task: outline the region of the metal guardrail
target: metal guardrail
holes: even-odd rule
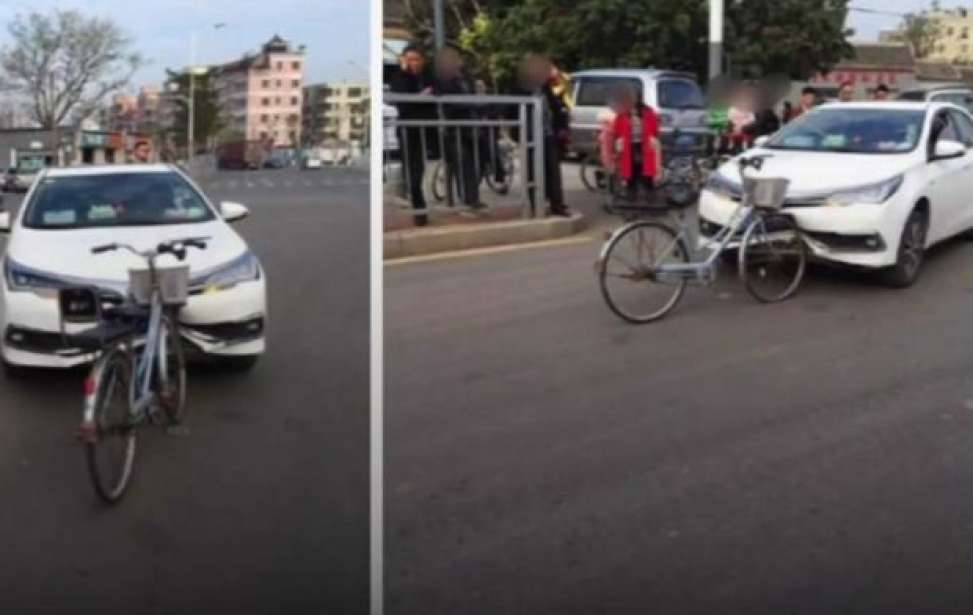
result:
[[[520,195],[523,218],[543,216],[546,192],[544,168],[545,143],[544,132],[543,99],[539,97],[496,95],[463,95],[437,96],[417,94],[397,94],[386,92],[383,103],[396,107],[403,105],[429,105],[436,109],[428,119],[405,119],[396,116],[383,118],[387,144],[383,156],[383,175],[388,183],[396,180],[395,158],[399,157],[405,196],[410,199],[415,190],[414,181],[424,182],[417,188],[422,191],[432,159],[442,163],[445,171],[445,200],[447,208],[455,208],[457,192],[461,202],[460,207],[479,205],[479,186],[486,168],[506,165],[504,155],[512,152],[522,172],[508,177],[510,193]],[[413,209],[414,214],[432,215],[437,208],[428,206],[424,209]],[[398,147],[388,146],[394,137]],[[459,110],[462,118],[449,110]],[[501,140],[508,144],[507,148],[502,147]]]

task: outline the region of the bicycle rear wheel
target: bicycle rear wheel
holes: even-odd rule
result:
[[[447,192],[446,179],[446,171],[444,163],[439,162],[434,165],[430,184],[433,198],[440,202],[445,201]]]
[[[91,423],[83,423],[84,443],[89,475],[96,493],[105,503],[115,504],[122,498],[131,480],[136,452],[136,429],[130,414],[130,394],[133,370],[133,357],[120,343],[106,350],[93,367],[85,386],[95,396],[91,402],[93,409]]]
[[[780,213],[763,213],[756,216],[743,235],[739,251],[739,270],[742,281],[751,295],[760,301],[768,303],[781,301],[793,295],[800,285],[806,266],[806,251],[801,233],[793,217]]]
[[[599,262],[599,281],[602,294],[609,308],[622,319],[635,324],[647,323],[661,318],[674,308],[684,292],[687,282],[686,278],[675,274],[660,274],[657,268],[663,265],[686,264],[689,259],[689,253],[683,240],[669,226],[653,221],[641,221],[630,224],[614,235],[605,246]]]

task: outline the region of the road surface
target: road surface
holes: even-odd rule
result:
[[[969,613],[973,608],[973,549],[973,245],[958,240],[934,252],[918,285],[908,290],[888,290],[862,274],[814,268],[794,300],[767,306],[754,302],[731,273],[712,289],[692,288],[666,320],[641,327],[625,324],[610,313],[599,296],[592,267],[600,241],[584,243],[387,266],[385,273],[386,558],[389,613],[539,614],[646,613],[660,614],[765,613]]]

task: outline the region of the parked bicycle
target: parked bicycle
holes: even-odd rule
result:
[[[740,278],[751,295],[761,302],[774,302],[786,299],[797,291],[805,271],[806,253],[803,236],[793,217],[782,209],[789,180],[781,178],[758,178],[746,175],[749,167],[759,172],[766,156],[755,156],[738,160],[742,186],[741,200],[725,225],[703,243],[709,254],[703,261],[690,261],[692,253],[687,241],[692,235],[681,215],[678,229],[657,220],[641,220],[630,223],[616,230],[604,245],[596,265],[601,293],[608,306],[617,315],[630,323],[648,323],[662,318],[677,305],[689,281],[711,286],[717,278],[719,256],[729,249],[737,249],[737,261]]]
[[[140,251],[129,245],[113,243],[92,248],[92,253],[99,254],[124,249],[144,259],[148,269],[129,270],[128,300],[116,305],[106,304],[101,292],[93,288],[65,288],[59,294],[62,333],[78,347],[98,354],[85,383],[84,411],[79,436],[84,446],[90,478],[97,495],[110,505],[121,499],[130,483],[135,459],[138,429],[147,423],[170,427],[181,424],[185,417],[186,393],[186,371],[178,315],[188,296],[189,266],[159,267],[156,260],[168,253],[183,262],[189,248],[205,249],[209,238],[192,237],[160,243],[155,249]],[[72,334],[67,333],[68,328],[88,324],[95,325]]]
[[[480,180],[481,184],[485,182],[491,191],[498,195],[508,194],[518,167],[515,144],[502,139],[496,146],[496,151],[483,151],[480,163]],[[445,201],[447,197],[447,168],[445,162],[440,160],[434,164],[431,180],[432,196],[439,202]],[[502,173],[496,173],[496,164],[502,165]],[[456,177],[451,178],[455,186]]]

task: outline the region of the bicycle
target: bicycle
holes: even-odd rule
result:
[[[513,177],[517,170],[517,165],[514,145],[506,141],[502,141],[496,145],[496,158],[498,158],[503,170],[501,180],[496,176],[494,156],[488,155],[495,152],[481,152],[480,165],[480,182],[485,183],[491,191],[498,195],[503,195],[508,193],[513,182]],[[447,194],[447,174],[446,164],[440,160],[435,163],[431,179],[432,197],[440,202],[445,201]],[[454,176],[451,180],[456,181]]]
[[[92,352],[96,357],[85,383],[84,410],[78,437],[84,445],[89,475],[97,495],[107,504],[115,504],[122,498],[131,480],[135,459],[137,430],[148,422],[170,429],[184,422],[186,399],[186,369],[177,315],[188,296],[189,266],[159,267],[155,261],[164,254],[171,254],[180,262],[185,260],[188,248],[205,249],[209,237],[192,237],[160,243],[155,249],[140,251],[130,245],[113,243],[91,248],[94,255],[124,249],[144,259],[148,268],[129,271],[128,298],[118,303],[106,302],[103,292],[89,287],[63,288],[59,292],[62,334],[78,347]],[[67,327],[92,323],[96,325],[73,334],[67,333]]]
[[[740,202],[728,219],[704,244],[711,252],[704,260],[690,262],[690,251],[687,245],[688,228],[681,222],[677,231],[670,225],[654,220],[638,220],[617,229],[604,244],[596,264],[601,293],[611,311],[624,320],[638,324],[651,322],[662,318],[677,305],[689,281],[711,286],[717,279],[719,256],[736,243],[739,275],[749,293],[760,302],[770,303],[784,300],[796,293],[804,274],[807,257],[803,236],[793,217],[782,211],[788,180],[781,178],[757,178],[746,175],[747,167],[759,171],[767,155],[739,158],[738,163],[742,182]]]

